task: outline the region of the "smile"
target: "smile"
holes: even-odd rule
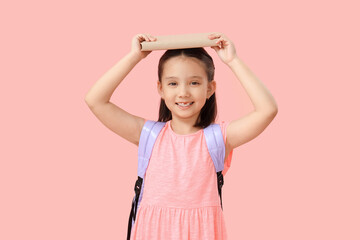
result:
[[[175,103],[180,106],[185,107],[192,105],[194,102],[189,102],[185,103]]]

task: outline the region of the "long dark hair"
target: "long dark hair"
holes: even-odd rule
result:
[[[214,79],[215,68],[212,57],[208,54],[204,48],[189,48],[185,49],[181,49],[167,50],[162,56],[159,61],[158,70],[158,80],[161,85],[161,79],[163,72],[164,63],[170,58],[182,55],[184,56],[197,58],[204,63],[207,76],[209,82],[213,81]],[[208,99],[206,101],[200,112],[200,113],[193,127],[199,127],[204,128],[208,126],[215,121],[217,113],[217,108],[215,91],[212,96]],[[172,116],[171,111],[167,107],[165,103],[164,99],[161,98],[159,110],[159,116],[158,121],[165,122],[171,120]]]

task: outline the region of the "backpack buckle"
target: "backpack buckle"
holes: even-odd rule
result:
[[[222,171],[221,171],[217,172],[217,174],[218,184],[220,188],[224,185],[224,180],[223,176]]]
[[[142,186],[143,180],[142,178],[138,176],[138,178],[135,184],[134,190],[137,196],[140,195],[141,190]]]

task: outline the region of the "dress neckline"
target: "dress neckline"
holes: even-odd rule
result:
[[[170,120],[165,124],[167,124],[169,129],[172,134],[179,137],[183,137],[192,136],[200,134],[203,130],[204,129],[199,129],[199,130],[193,133],[187,134],[179,134],[173,131],[173,130],[170,123],[172,121]]]

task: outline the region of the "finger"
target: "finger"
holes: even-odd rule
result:
[[[148,36],[145,34],[138,34],[137,37],[140,42],[145,41],[150,41]]]
[[[147,38],[148,41],[155,41],[156,39],[157,38],[150,34],[145,34]]]
[[[208,38],[214,40],[212,39],[216,39],[220,37],[221,36],[213,35],[209,35]]]
[[[222,37],[220,38],[215,42],[218,44],[222,46],[223,47],[224,46],[228,46],[229,44],[228,40],[227,40]]]
[[[139,41],[140,42],[144,41],[145,40],[146,40],[145,36],[143,34],[139,34],[138,33],[137,38]]]
[[[209,36],[209,38],[213,39],[218,38],[222,37],[221,36],[221,34],[219,33],[211,33]]]
[[[150,39],[153,41],[157,40],[156,37],[152,36],[153,35],[149,35]]]
[[[146,36],[149,42],[150,41],[152,40],[152,35],[150,34],[146,34]]]
[[[150,40],[147,34],[143,34],[145,41],[150,41]]]
[[[221,38],[217,40],[216,43],[216,45],[217,43],[220,48],[222,48],[223,44],[223,38],[222,40]]]

